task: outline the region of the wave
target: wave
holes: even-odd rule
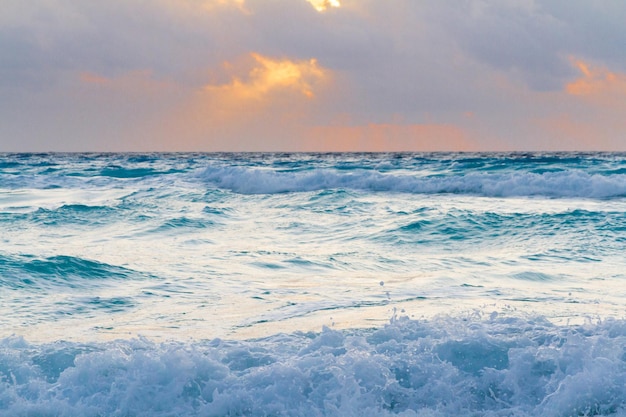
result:
[[[95,281],[105,281],[114,279],[121,280],[142,277],[141,273],[122,267],[76,257],[59,255],[45,258],[41,258],[28,255],[13,256],[0,255],[0,286],[14,289],[23,288],[33,289],[48,287],[52,285],[68,286],[72,288],[78,288],[82,287],[93,288]]]
[[[391,173],[359,169],[346,172],[327,168],[298,171],[282,171],[249,167],[231,166],[217,166],[204,169],[199,175],[200,179],[213,186],[243,194],[271,194],[316,191],[331,189],[340,189],[375,192],[395,192],[419,194],[464,194],[491,197],[513,197],[540,196],[554,198],[585,198],[606,199],[626,197],[626,174],[593,174],[576,170],[568,170],[552,172],[473,172],[453,175],[424,175],[418,172],[398,171]]]
[[[250,341],[229,341],[223,340],[156,343],[143,338],[97,344],[62,342],[34,345],[17,336],[0,341],[0,415],[81,416],[243,416],[408,416],[509,415],[521,416],[626,415],[626,322],[616,320],[578,326],[556,326],[540,318],[516,318],[493,314],[486,317],[438,318],[428,322],[398,319],[381,329],[338,331],[326,328],[320,333],[291,333]]]
[[[395,244],[449,245],[451,241],[468,241],[475,244],[501,238],[508,242],[537,241],[541,238],[572,236],[566,247],[574,254],[574,248],[580,248],[581,252],[590,254],[601,248],[606,250],[614,247],[605,243],[610,242],[618,242],[626,228],[623,224],[623,211],[607,210],[607,205],[602,204],[598,211],[576,209],[550,213],[500,213],[488,211],[454,209],[444,212],[437,211],[416,213],[409,213],[406,220],[391,224],[391,228],[383,229],[374,237],[378,240]],[[588,231],[590,239],[595,240],[593,247],[589,248],[589,242],[577,242],[581,229]]]
[[[334,189],[380,192],[396,192],[422,194],[466,194],[492,197],[543,196],[554,198],[575,197],[606,199],[626,197],[626,155],[622,154],[444,154],[98,154],[0,155],[0,180],[3,189],[83,189],[96,190],[125,187],[131,184],[141,188],[145,186],[161,187],[164,183],[184,184],[189,178],[194,182],[199,178],[206,183],[218,188],[246,194],[267,194]]]
[[[182,170],[172,169],[165,171],[148,167],[132,168],[117,166],[110,166],[103,169],[97,174],[101,176],[123,179],[131,179],[172,174],[183,172]]]
[[[77,204],[66,204],[54,209],[48,209],[40,207],[26,218],[36,224],[40,224],[48,226],[57,226],[64,227],[71,224],[95,227],[101,226],[110,222],[115,215],[119,216],[118,209],[108,206]]]

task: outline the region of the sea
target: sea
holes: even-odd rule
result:
[[[0,416],[116,416],[120,417],[201,416],[626,416],[626,153],[230,153],[4,153],[0,155]]]

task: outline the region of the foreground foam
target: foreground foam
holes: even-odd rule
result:
[[[578,326],[556,326],[540,318],[505,317],[494,313],[489,317],[440,318],[425,322],[401,319],[377,330],[337,331],[326,328],[319,334],[305,333],[284,334],[253,341],[227,341],[223,340],[157,343],[142,339],[93,344],[55,343],[34,346],[21,338],[10,338],[0,341],[0,415],[75,416],[197,416],[373,416],[388,415],[411,416],[537,416],[626,415],[626,322],[616,320]]]

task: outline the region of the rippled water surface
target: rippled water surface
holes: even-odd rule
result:
[[[579,375],[573,368],[559,368],[565,363],[608,361],[616,388],[605,401],[592,392],[576,407],[578,415],[622,413],[626,375],[622,342],[626,337],[623,321],[626,293],[626,154],[0,154],[0,336],[5,337],[0,364],[0,409],[36,413],[59,401],[66,416],[86,411],[75,406],[88,394],[75,392],[74,400],[62,396],[80,386],[79,372],[95,372],[93,366],[131,369],[168,378],[182,378],[178,405],[188,415],[343,415],[374,415],[419,412],[423,415],[454,415],[462,410],[478,412],[559,415],[558,385]],[[280,384],[290,368],[304,380],[308,400],[298,414],[274,396],[247,403],[226,388],[237,383],[249,396],[267,381]],[[354,380],[356,392],[373,396],[361,398],[333,386],[314,385],[342,376],[305,373],[328,366]],[[450,387],[432,388],[432,405],[417,376],[428,368]],[[95,402],[94,415],[143,415],[141,402],[116,414]],[[477,403],[450,405],[460,384],[475,394]],[[36,381],[56,386],[65,380],[65,394],[35,390]],[[189,375],[180,362],[187,353],[195,370]],[[351,398],[347,403],[329,401],[330,392]],[[15,408],[26,391],[35,396],[22,408]],[[584,353],[592,343],[612,354]],[[167,371],[151,370],[171,361],[181,367]],[[378,375],[380,384],[367,387],[358,382]],[[526,392],[513,389],[523,380],[534,381]],[[523,377],[525,363],[538,373]],[[587,368],[587,379],[605,376]],[[119,383],[133,378],[122,372]]]

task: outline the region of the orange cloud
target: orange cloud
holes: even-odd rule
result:
[[[240,62],[224,63],[222,78],[226,77],[229,81],[223,82],[214,81],[198,90],[168,121],[168,126],[162,132],[171,137],[183,138],[189,148],[209,150],[235,149],[240,150],[271,150],[292,149],[298,144],[293,142],[297,132],[305,122],[317,100],[317,95],[332,78],[332,74],[314,59],[305,60],[275,59],[256,53],[252,53]],[[265,138],[270,138],[270,142],[263,142]]]
[[[287,59],[275,60],[253,52],[251,56],[254,60],[256,65],[247,73],[247,81],[235,75],[229,84],[221,85],[208,85],[204,87],[205,93],[219,95],[224,99],[238,101],[258,100],[277,90],[287,90],[298,91],[310,99],[314,96],[313,85],[324,78],[326,71],[320,67],[314,58],[307,61],[292,61]]]
[[[574,81],[566,85],[565,90],[568,94],[576,96],[598,98],[605,100],[610,100],[611,98],[622,97],[626,95],[626,74],[612,72],[605,68],[597,67],[593,67],[581,60],[572,60],[574,65],[578,68],[582,76]]]
[[[542,116],[534,120],[534,125],[540,129],[536,137],[545,136],[544,142],[550,144],[550,149],[557,150],[624,150],[624,133],[626,129],[626,74],[614,72],[604,67],[595,66],[578,59],[571,59],[572,65],[578,69],[580,76],[575,80],[567,84],[562,92],[554,93],[544,97],[545,103],[552,108]]]
[[[377,124],[371,123],[366,125],[354,126],[319,126],[311,128],[309,132],[305,150],[316,151],[366,151],[370,152],[391,151],[465,151],[474,150],[474,146],[464,131],[457,126],[445,124]]]

